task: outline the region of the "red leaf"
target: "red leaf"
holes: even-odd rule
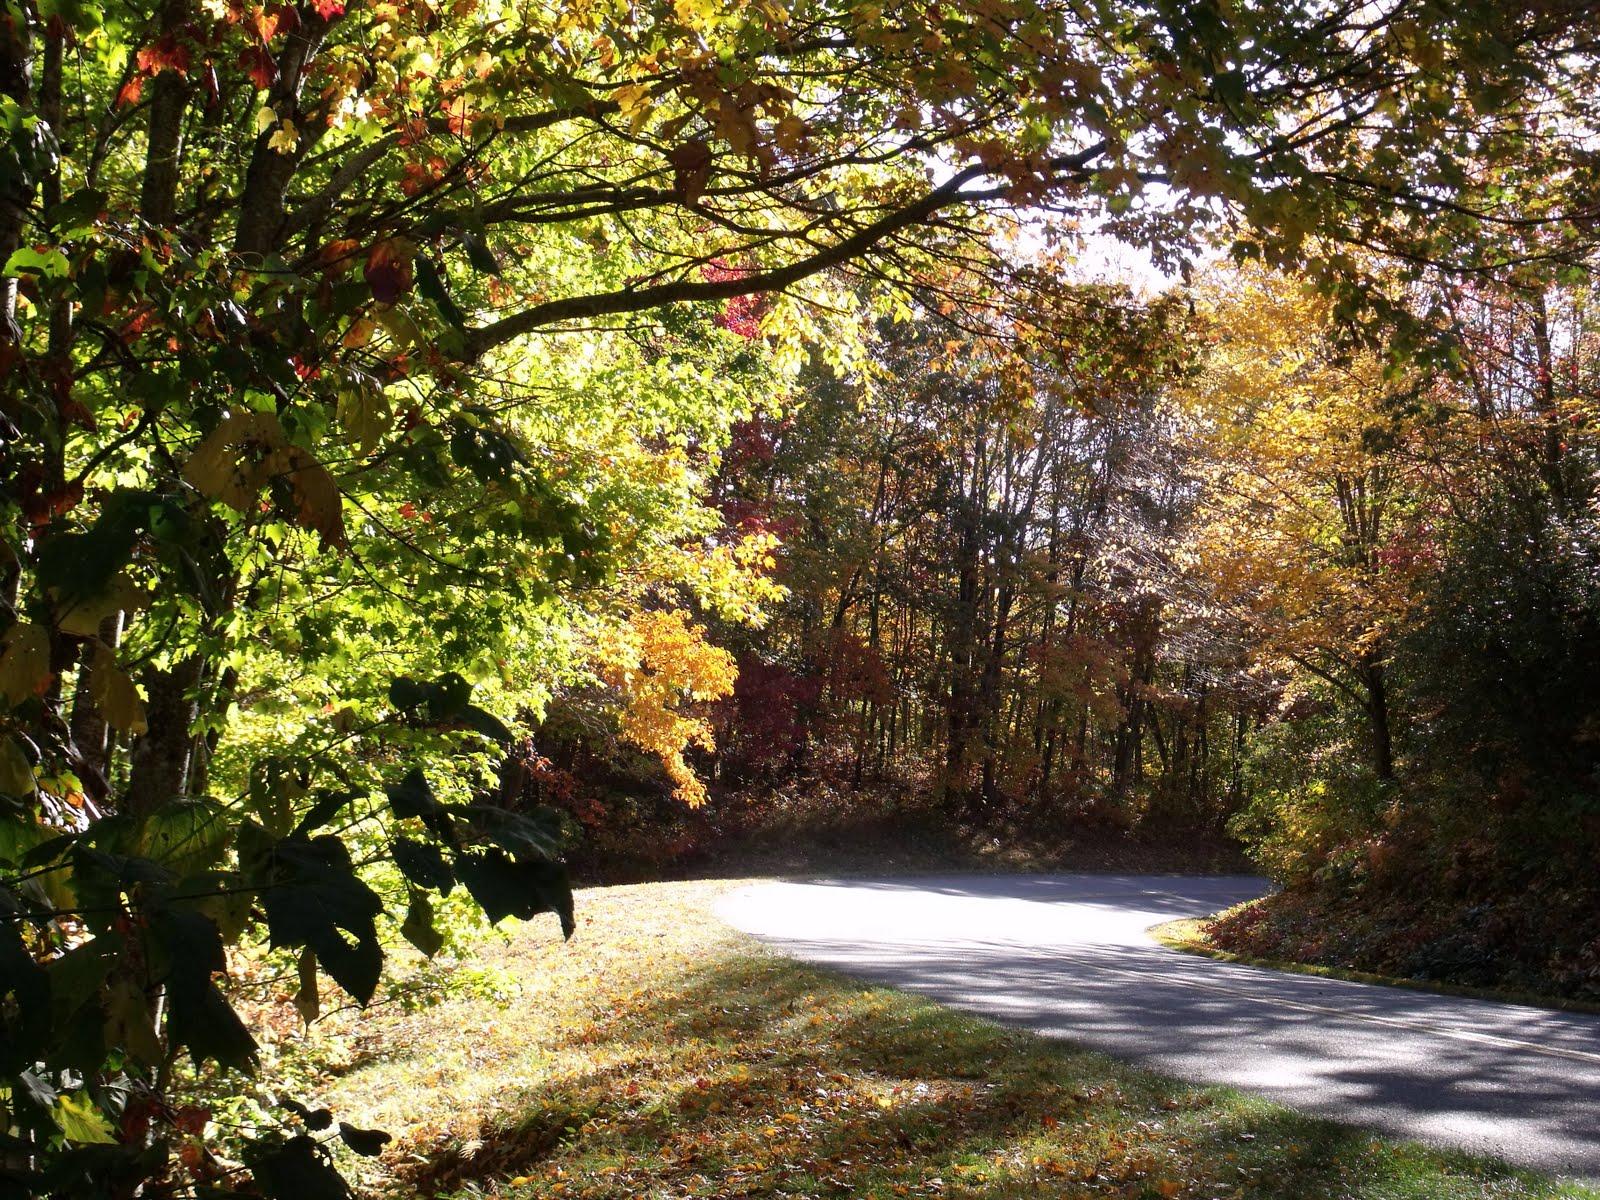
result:
[[[142,76],[134,76],[127,81],[118,92],[116,103],[119,107],[131,107],[137,104],[141,99],[144,80]]]
[[[411,257],[413,249],[409,244],[397,241],[384,241],[375,245],[369,253],[363,275],[372,290],[374,299],[381,303],[393,303],[412,286],[413,279]]]
[[[196,1136],[202,1135],[211,1116],[209,1109],[196,1106],[184,1106],[174,1111],[171,1115],[172,1124],[181,1131]]]
[[[141,73],[152,76],[160,74],[163,70],[172,70],[186,78],[191,65],[191,55],[188,47],[177,40],[176,35],[169,33],[153,44],[140,49],[136,56],[136,65]]]
[[[278,80],[278,71],[276,63],[268,51],[264,47],[256,46],[248,48],[241,53],[238,65],[245,71],[258,90],[269,90]]]
[[[330,22],[343,15],[345,11],[345,5],[343,0],[313,0],[313,7],[319,17]]]
[[[270,11],[258,7],[252,14],[252,22],[256,32],[264,45],[271,42],[282,26],[285,10],[280,8]]]

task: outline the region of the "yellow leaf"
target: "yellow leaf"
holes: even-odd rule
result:
[[[623,739],[658,756],[675,786],[674,794],[691,807],[698,807],[708,797],[703,783],[695,776],[683,755],[691,744],[710,749],[714,744],[710,725],[704,719],[683,711],[689,703],[719,699],[731,693],[737,673],[733,655],[706,642],[703,627],[690,624],[678,611],[651,611],[632,614],[625,625],[613,631],[600,651],[600,672],[605,681],[621,693],[624,703],[618,718]]]
[[[277,153],[286,155],[294,152],[298,145],[299,139],[298,131],[292,122],[284,119],[268,140],[268,146]]]
[[[247,410],[229,413],[195,449],[183,470],[183,478],[203,494],[242,512],[250,510],[268,476],[261,466],[263,454],[281,446],[286,440],[276,415]]]
[[[0,693],[7,705],[14,707],[41,692],[50,676],[50,644],[48,631],[40,626],[20,621],[6,634],[4,652],[0,656]]]
[[[52,1114],[57,1124],[68,1141],[80,1144],[116,1144],[109,1121],[83,1092],[60,1095],[56,1101]]]
[[[141,734],[147,731],[145,705],[132,679],[116,664],[110,651],[102,647],[96,650],[89,677],[90,695],[109,725],[121,732]]]
[[[648,118],[654,107],[647,85],[637,83],[622,85],[614,91],[613,96],[624,119],[628,121],[631,130],[637,132]]]
[[[674,0],[674,11],[679,21],[692,29],[704,30],[716,23],[718,16],[716,0]]]
[[[35,788],[35,779],[31,765],[21,746],[14,737],[7,736],[0,740],[0,793],[20,797],[31,795]]]
[[[143,989],[130,979],[125,977],[107,984],[104,997],[105,1035],[108,1045],[118,1047],[137,1061],[152,1066],[160,1063],[162,1056],[161,1043],[154,1027],[149,1000]]]
[[[391,426],[393,414],[387,397],[381,388],[357,384],[339,392],[337,412],[340,422],[363,456],[368,454]]]
[[[333,476],[306,449],[289,443],[275,414],[246,411],[230,413],[196,449],[183,470],[184,479],[201,492],[242,512],[249,512],[263,487],[273,478],[288,482],[297,506],[294,520],[303,527],[317,531],[329,545],[345,545],[341,497]]]
[[[369,318],[363,317],[353,322],[342,338],[341,344],[346,348],[356,349],[366,346],[370,341],[377,327],[375,322]]]
[[[287,446],[278,457],[290,484],[297,505],[296,520],[301,526],[318,532],[328,545],[342,546],[346,543],[342,512],[342,496],[331,473],[308,452],[298,446]]]
[[[308,948],[301,951],[298,963],[298,977],[300,986],[293,998],[294,1006],[304,1022],[308,1026],[317,1020],[320,1013],[320,1001],[316,960],[312,951]]]
[[[63,632],[86,638],[96,637],[104,619],[120,611],[132,611],[143,607],[147,598],[134,582],[124,573],[119,572],[105,592],[97,596],[80,600],[59,611],[56,623]]]

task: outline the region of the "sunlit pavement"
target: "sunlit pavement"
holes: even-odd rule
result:
[[[1179,917],[1204,915],[1262,893],[1264,881],[1248,877],[973,875],[759,884],[731,893],[717,908],[722,919],[805,960],[892,985],[1197,1081],[1233,1085],[1310,1112],[1558,1173],[1600,1180],[1600,1017],[1316,978],[1209,960],[1169,950],[1147,936],[1149,926]]]

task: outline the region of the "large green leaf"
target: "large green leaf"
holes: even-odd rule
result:
[[[575,927],[571,892],[565,868],[559,864],[539,861],[517,861],[496,848],[487,851],[461,853],[456,860],[456,873],[493,924],[509,916],[525,920],[543,912],[555,912],[559,917],[564,936],[570,936]]]
[[[396,865],[406,878],[420,887],[449,894],[455,883],[454,874],[437,845],[402,837],[390,844]]]
[[[326,835],[313,838],[290,837],[282,840],[272,852],[269,881],[260,893],[272,946],[310,947],[323,970],[363,1005],[371,1000],[380,978],[384,958],[374,920],[383,908],[377,896],[356,874],[348,849],[340,839]]]
[[[209,917],[197,911],[163,908],[151,915],[150,926],[156,948],[160,950],[168,1001],[166,1009],[168,1039],[171,1044],[187,1046],[196,1064],[210,1061],[245,1071],[255,1068],[257,1049],[254,1039],[213,982],[213,975],[226,967],[222,939],[217,926]]]

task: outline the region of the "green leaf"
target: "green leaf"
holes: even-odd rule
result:
[[[31,796],[35,789],[35,777],[26,753],[14,736],[6,735],[0,738],[0,793],[17,797]]]
[[[142,827],[136,849],[151,860],[180,874],[197,873],[216,865],[225,850],[231,831],[226,810],[215,801],[201,798],[176,800],[164,805],[149,816]]]
[[[346,386],[338,393],[337,416],[341,424],[362,456],[369,455],[393,424],[393,413],[387,396],[376,383],[363,381]]]
[[[390,844],[396,865],[406,878],[420,887],[438,891],[447,896],[454,887],[455,877],[439,848],[435,845],[401,837]]]
[[[511,730],[498,718],[491,713],[475,705],[467,704],[462,710],[460,716],[463,723],[470,729],[503,745],[509,745],[514,739]]]
[[[398,818],[425,817],[441,811],[441,807],[425,777],[420,767],[412,767],[398,784],[389,786],[386,790],[394,815]]]
[[[408,676],[401,675],[391,680],[388,689],[388,700],[399,711],[406,712],[425,704],[429,694],[429,685]]]
[[[423,296],[434,303],[442,316],[456,329],[464,329],[467,317],[450,295],[442,273],[429,257],[419,255],[414,263],[417,288]]]
[[[245,1156],[258,1185],[270,1200],[349,1200],[351,1193],[348,1186],[331,1165],[327,1152],[312,1137],[301,1135],[264,1151],[257,1148]]]
[[[331,1127],[333,1120],[330,1110],[322,1107],[313,1110],[292,1099],[281,1099],[282,1106],[302,1121],[309,1130],[322,1131]]]
[[[463,853],[456,859],[456,873],[493,924],[509,916],[527,920],[542,912],[555,912],[559,916],[564,936],[570,937],[575,927],[571,891],[564,866],[551,862],[517,862],[499,850]]]
[[[165,909],[154,912],[149,926],[164,960],[168,1004],[166,1010],[168,1042],[186,1046],[197,1065],[209,1061],[248,1072],[255,1067],[257,1046],[245,1026],[212,981],[213,974],[226,969],[221,935],[215,922],[201,912]]]
[[[130,561],[140,536],[162,510],[163,498],[154,492],[119,487],[102,502],[93,525],[85,531],[47,535],[41,542],[37,559],[39,579],[62,609],[102,600],[117,589],[118,577]]]
[[[412,896],[400,932],[405,939],[428,958],[433,958],[444,945],[444,937],[435,929],[433,907],[425,894],[417,893]]]
[[[438,677],[427,687],[426,702],[429,717],[437,723],[460,717],[470,705],[471,685],[459,672],[451,671]]]
[[[66,278],[70,273],[70,262],[60,250],[51,248],[42,251],[23,246],[12,253],[0,273],[9,276],[32,274],[54,279]]]
[[[53,1118],[67,1140],[79,1144],[117,1144],[112,1127],[104,1114],[100,1112],[85,1091],[59,1095],[52,1110]]]
[[[272,946],[310,947],[324,971],[363,1006],[371,1000],[382,972],[383,954],[373,918],[383,910],[377,895],[357,877],[346,846],[336,837],[323,836],[311,839],[288,837],[276,846],[271,856],[270,881],[260,894]]]
[[[105,210],[109,202],[108,193],[97,189],[85,188],[77,191],[50,209],[47,214],[47,219],[53,230],[62,231],[93,224]],[[74,3],[60,7],[76,9],[83,7]],[[47,3],[40,3],[41,14],[48,11]],[[71,23],[82,26],[82,22],[72,21]]]
[[[531,813],[522,813],[480,802],[451,810],[466,819],[474,833],[521,857],[548,860],[554,860],[560,852],[560,820],[552,808],[540,808]]]
[[[318,799],[298,824],[293,832],[295,837],[304,837],[325,825],[347,807],[351,802],[360,797],[361,793],[350,791],[336,793],[323,790],[318,793]]]
[[[483,240],[473,233],[468,232],[461,235],[461,243],[467,254],[468,260],[475,269],[486,274],[498,276],[501,272],[501,266],[493,251]]]

